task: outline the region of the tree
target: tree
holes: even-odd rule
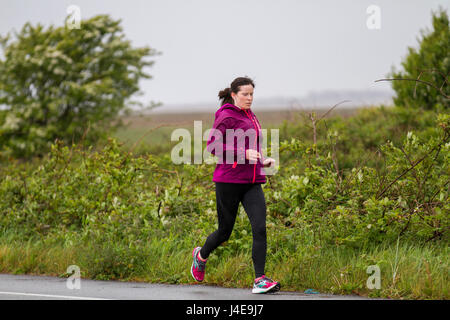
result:
[[[107,138],[108,133],[122,125],[121,121],[111,124],[120,111],[129,112],[128,106],[136,102],[130,100],[131,96],[139,91],[138,83],[141,78],[152,78],[142,69],[152,65],[155,61],[146,61],[146,57],[162,53],[148,47],[133,48],[130,41],[125,38],[120,25],[121,20],[116,21],[105,15],[98,15],[88,20],[82,21],[79,29],[70,29],[66,26],[58,27],[51,26],[46,29],[40,24],[34,27],[30,23],[26,23],[20,32],[15,34],[16,40],[12,41],[9,33],[4,37],[0,37],[0,43],[3,53],[0,57],[0,106],[5,106],[0,112],[0,151],[12,156],[27,158],[33,155],[43,156],[56,138],[66,143],[77,142],[82,138],[90,144]]]
[[[432,22],[433,30],[429,32],[421,30],[422,39],[418,39],[419,47],[417,50],[411,47],[408,48],[408,54],[402,64],[404,70],[396,72],[394,67],[391,74],[393,79],[404,79],[402,80],[393,80],[392,86],[396,93],[394,100],[395,104],[401,106],[428,109],[443,108],[448,109],[450,106],[450,41],[450,31],[449,18],[446,11],[441,8],[437,13],[432,12]]]

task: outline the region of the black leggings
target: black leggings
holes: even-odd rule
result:
[[[218,229],[208,236],[200,252],[202,258],[208,258],[209,254],[214,250],[222,243],[228,240],[232,232],[238,210],[239,204],[241,201],[249,219],[251,224],[253,238],[252,255],[256,279],[264,274],[267,247],[266,236],[266,205],[264,195],[261,184],[250,184],[222,183],[216,182],[216,204],[218,216]]]

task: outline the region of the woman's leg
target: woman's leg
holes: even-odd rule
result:
[[[222,243],[228,240],[232,232],[237,214],[242,192],[242,185],[231,183],[216,183],[216,205],[218,217],[218,229],[209,235],[200,251],[200,255],[203,259],[207,259],[210,253],[218,247]]]
[[[267,247],[266,232],[266,204],[264,195],[261,184],[255,184],[243,195],[242,202],[251,224],[253,237],[252,256],[255,272],[255,278],[261,277],[264,273]]]

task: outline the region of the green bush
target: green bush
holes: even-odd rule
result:
[[[450,108],[450,87],[448,82],[448,78],[450,73],[450,26],[448,14],[444,9],[441,9],[432,15],[432,23],[433,29],[430,31],[422,31],[418,49],[408,47],[408,54],[402,63],[403,71],[397,71],[394,67],[390,75],[395,79],[409,79],[407,80],[399,80],[393,81],[392,86],[397,95],[394,98],[394,103],[399,106],[404,106],[413,108],[434,109]]]
[[[282,152],[291,151],[308,166],[301,173],[296,166],[289,166],[280,174],[271,178],[271,188],[267,195],[269,199],[269,212],[297,227],[308,225],[319,240],[327,242],[345,243],[360,246],[370,242],[380,242],[397,239],[399,235],[412,239],[425,241],[438,238],[448,237],[449,219],[448,183],[449,179],[449,114],[440,114],[435,119],[435,127],[427,138],[421,139],[412,131],[408,132],[401,145],[396,147],[390,140],[380,146],[380,156],[385,164],[380,170],[365,166],[351,169],[341,180],[335,169],[330,153],[325,155],[326,150],[332,149],[330,145],[325,143],[316,147],[324,152],[316,156],[311,156],[311,146],[294,138],[290,142],[284,141],[281,145]]]
[[[124,123],[112,124],[120,111],[129,112],[128,105],[135,102],[129,100],[139,89],[138,84],[140,79],[152,77],[144,72],[144,68],[152,65],[154,61],[146,61],[145,58],[160,53],[148,47],[133,48],[123,33],[120,21],[115,21],[105,14],[81,21],[82,28],[78,29],[70,29],[64,26],[58,27],[51,26],[46,29],[41,25],[33,26],[29,23],[25,24],[14,40],[8,35],[0,38],[3,54],[0,58],[0,105],[5,105],[7,109],[0,112],[0,151],[15,157],[29,158],[34,155],[43,156],[49,151],[51,143],[58,139],[70,144],[72,141],[79,142],[85,133],[84,141],[89,144],[105,140],[110,132]]]

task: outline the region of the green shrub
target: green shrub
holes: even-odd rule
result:
[[[448,81],[448,77],[450,73],[450,26],[448,14],[443,8],[432,15],[432,23],[433,29],[430,31],[422,31],[418,49],[408,47],[408,54],[402,63],[403,70],[397,71],[394,67],[391,73],[393,79],[409,79],[393,81],[392,86],[396,93],[394,100],[394,104],[412,108],[435,109],[449,108],[450,87]]]

